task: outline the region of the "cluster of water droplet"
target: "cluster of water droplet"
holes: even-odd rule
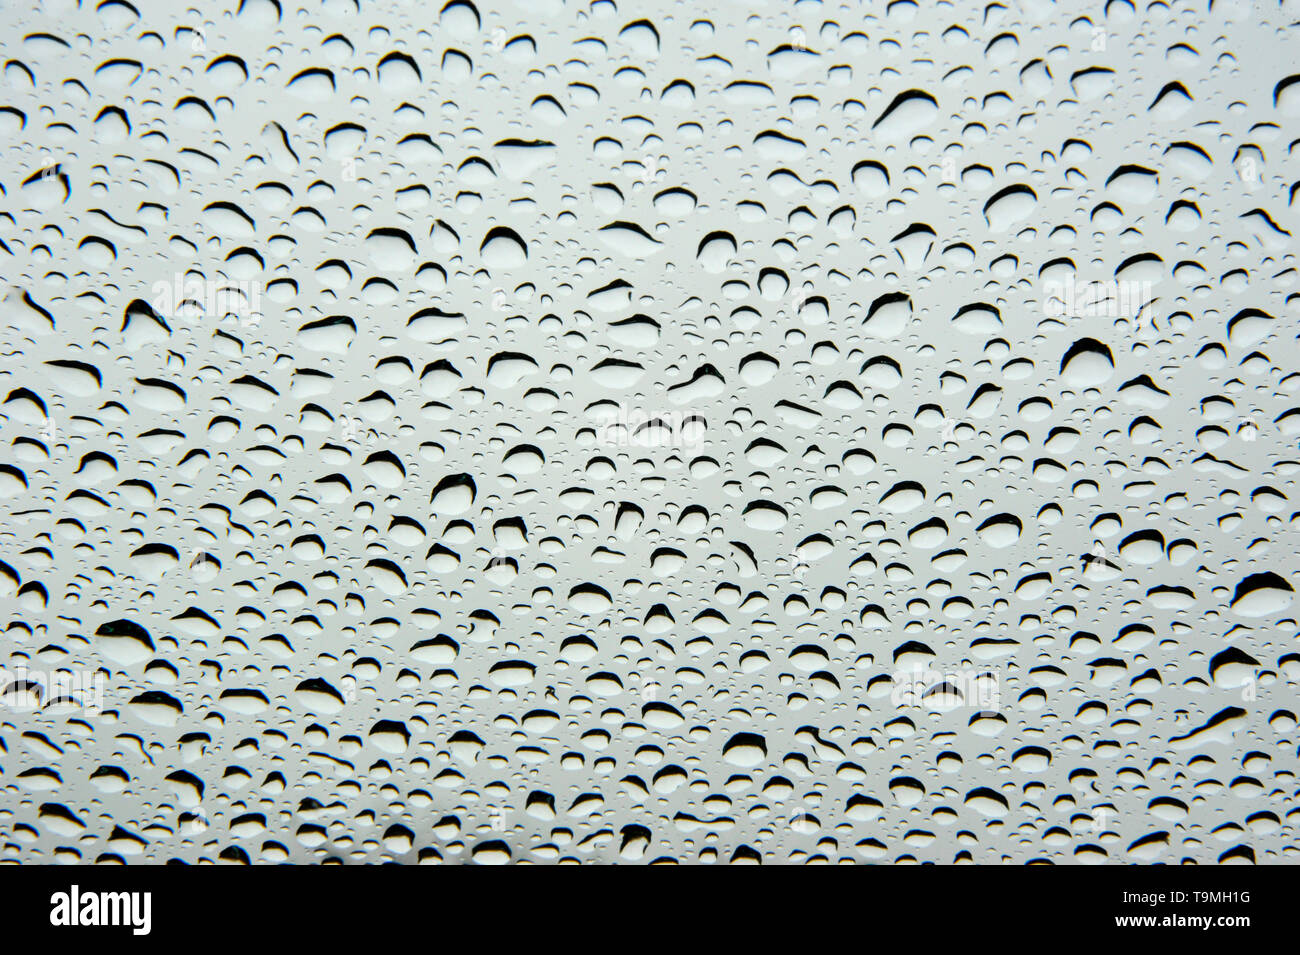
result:
[[[191,7],[63,1],[4,5],[0,165],[0,499],[0,679],[0,859],[28,862],[212,861],[1277,862],[1296,852],[1298,627],[1292,614],[1299,424],[1296,255],[1298,3],[811,2],[714,10],[684,2],[371,3],[226,0]]]

